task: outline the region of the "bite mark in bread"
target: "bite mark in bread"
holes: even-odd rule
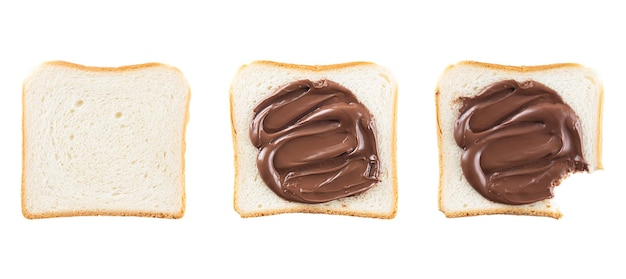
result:
[[[515,80],[519,82],[534,80],[554,89],[578,115],[581,124],[583,153],[591,171],[602,168],[601,159],[601,120],[603,88],[594,71],[579,65],[570,63],[549,65],[516,67],[465,61],[449,67],[445,70],[438,84],[436,92],[437,120],[437,132],[439,145],[440,171],[439,208],[446,216],[451,217],[491,214],[509,214],[547,216],[560,219],[561,213],[552,200],[548,199],[525,205],[507,205],[490,201],[481,196],[469,185],[460,168],[460,158],[462,150],[454,142],[452,129],[459,115],[459,98],[474,96],[490,85],[505,80]]]

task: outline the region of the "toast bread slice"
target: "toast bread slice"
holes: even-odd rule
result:
[[[563,214],[551,198],[524,205],[510,205],[489,201],[472,188],[464,176],[460,164],[460,160],[463,150],[455,143],[454,134],[455,121],[459,118],[460,98],[475,96],[483,91],[487,86],[500,81],[512,79],[521,82],[532,80],[539,82],[553,89],[560,95],[564,102],[572,108],[579,118],[582,129],[582,149],[589,171],[602,169],[601,151],[602,139],[602,115],[603,87],[595,72],[588,68],[572,63],[535,66],[508,66],[469,61],[464,61],[447,68],[441,77],[436,89],[437,131],[439,150],[440,173],[439,192],[439,209],[448,217],[455,217],[490,214],[504,214],[546,216],[559,219]]]
[[[251,217],[287,213],[318,213],[389,219],[395,216],[397,208],[396,134],[397,85],[394,77],[388,69],[372,63],[364,62],[357,62],[333,65],[317,66],[298,65],[266,61],[256,61],[241,67],[234,78],[230,90],[230,102],[235,165],[234,208],[243,217]],[[361,103],[367,107],[373,116],[377,131],[376,139],[380,164],[379,182],[370,189],[360,194],[326,202],[313,204],[288,201],[280,197],[270,190],[260,177],[256,164],[256,159],[259,151],[251,142],[249,134],[250,124],[254,116],[253,110],[257,104],[273,94],[277,89],[291,82],[304,79],[315,81],[326,79],[338,83],[351,91]]]
[[[54,217],[102,215],[177,218],[183,217],[185,207],[185,181],[184,172],[185,130],[189,115],[190,87],[182,74],[177,68],[157,63],[152,63],[114,68],[84,66],[60,61],[42,63],[25,80],[23,86],[23,161],[22,184],[22,211],[24,216],[29,219]]]

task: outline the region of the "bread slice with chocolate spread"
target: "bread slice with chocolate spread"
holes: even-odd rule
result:
[[[562,215],[557,205],[553,201],[552,189],[571,173],[602,169],[601,154],[601,128],[603,89],[600,81],[593,70],[576,64],[560,64],[516,67],[465,61],[448,67],[440,79],[436,89],[437,129],[440,167],[439,208],[447,217],[455,217],[491,214],[505,214],[546,216],[559,219]]]
[[[139,216],[173,218],[183,217],[185,207],[185,182],[184,173],[185,129],[188,117],[190,91],[187,81],[178,69],[166,65],[155,63],[114,68],[91,67],[56,61],[41,64],[25,80],[23,86],[23,150],[22,211],[25,218],[38,218],[95,215]]]
[[[320,66],[295,65],[268,61],[255,61],[240,68],[232,82],[230,90],[230,102],[235,165],[234,192],[234,208],[243,217],[249,217],[288,213],[317,213],[390,219],[395,216],[397,207],[396,140],[396,117],[397,85],[392,73],[386,68],[372,63],[362,62]]]

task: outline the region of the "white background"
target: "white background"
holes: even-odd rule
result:
[[[3,127],[0,137],[0,278],[36,277],[41,278],[227,278],[232,277],[261,278],[427,278],[440,277],[527,278],[532,276],[564,278],[623,278],[626,244],[624,221],[624,150],[623,146],[625,37],[626,21],[623,6],[596,1],[577,2],[521,1],[514,3],[475,1],[431,1],[430,5],[396,1],[224,1],[220,4],[206,4],[184,1],[73,1],[3,1],[0,6],[0,111]],[[242,220],[233,209],[233,166],[228,97],[229,84],[240,65],[259,59],[305,64],[323,64],[365,60],[384,65],[394,72],[399,84],[398,134],[399,206],[396,219],[386,220],[324,215],[288,214]],[[184,218],[177,220],[129,217],[81,217],[28,220],[22,217],[20,199],[21,171],[21,88],[23,79],[39,62],[59,60],[94,66],[121,66],[155,61],[176,66],[186,75],[192,90],[187,138],[186,169],[187,208]],[[488,216],[448,219],[437,209],[438,166],[434,101],[435,84],[445,67],[462,59],[513,65],[531,65],[562,62],[577,62],[597,70],[605,85],[604,144],[604,171],[571,176],[554,190],[564,216],[561,220],[538,217],[510,216]]]

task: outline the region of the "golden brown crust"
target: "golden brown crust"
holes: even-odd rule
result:
[[[605,169],[602,163],[602,139],[603,141],[602,132],[602,121],[603,117],[604,99],[604,89],[602,86],[600,93],[599,99],[598,118],[597,126],[598,128],[597,133],[596,154],[596,158],[597,162],[596,165],[596,169],[601,170]]]
[[[489,210],[479,210],[456,212],[450,212],[445,209],[443,203],[442,196],[444,180],[443,143],[441,126],[440,109],[441,104],[439,82],[438,83],[435,92],[436,115],[437,127],[437,134],[439,153],[439,173],[438,206],[440,211],[444,213],[446,217],[451,218],[457,217],[500,214],[518,215],[541,216],[558,219],[562,217],[561,211],[549,211],[524,207],[506,207]],[[448,66],[444,71],[442,77],[451,69],[459,65],[464,65],[487,68],[493,70],[499,70],[519,72],[526,72],[550,70],[558,68],[569,67],[581,68],[584,66],[574,63],[561,63],[544,65],[530,66],[514,66],[494,64],[472,61],[462,61],[456,64]],[[600,94],[600,102],[598,124],[598,132],[597,136],[598,140],[596,148],[597,169],[603,169],[601,160],[602,154],[601,144],[602,140],[601,130],[602,124],[603,98],[604,92],[602,87]]]
[[[191,93],[190,87],[187,88],[187,99],[185,117],[183,126],[182,141],[182,171],[181,175],[182,181],[182,196],[181,211],[173,214],[136,211],[71,211],[55,213],[31,214],[27,209],[25,205],[25,169],[26,165],[25,156],[26,137],[25,130],[25,117],[26,113],[25,106],[25,84],[28,79],[23,82],[22,91],[22,170],[21,193],[21,201],[22,213],[25,218],[35,219],[61,217],[84,216],[126,216],[149,217],[174,219],[178,219],[184,216],[186,205],[185,176],[186,129],[189,119],[189,108]],[[169,65],[153,62],[149,63],[116,67],[101,67],[87,66],[64,61],[51,61],[42,63],[40,67],[50,65],[67,67],[85,71],[118,72],[141,69],[152,67],[166,67],[174,70],[184,77],[181,71],[177,68]]]
[[[187,81],[185,81],[187,85],[187,101],[185,107],[185,117],[183,125],[181,154],[182,158],[181,163],[182,168],[181,171],[181,175],[182,195],[181,212],[171,217],[177,219],[183,217],[186,209],[186,180],[185,175],[186,163],[185,159],[186,147],[186,131],[189,120],[190,114],[189,107],[190,109],[191,89]],[[173,66],[172,68],[177,71],[178,71],[180,75],[184,78],[183,72]],[[162,217],[165,218],[170,218],[168,217]],[[163,65],[162,63],[158,65]],[[172,66],[164,65],[170,67]]]
[[[394,202],[393,211],[386,217],[379,217],[382,218],[386,218],[391,219],[395,217],[397,212],[398,196],[398,191],[397,156],[397,123],[398,89],[396,85],[396,89],[393,93],[393,114],[392,133],[391,137],[392,147],[391,157],[392,163],[392,176],[393,198],[393,204]]]
[[[272,210],[253,212],[249,213],[245,212],[238,207],[237,198],[239,189],[237,181],[239,173],[238,164],[236,132],[234,111],[233,109],[234,97],[231,86],[229,95],[231,122],[231,130],[234,152],[234,180],[235,182],[233,203],[235,211],[243,218],[267,216],[288,213],[307,213],[337,215],[342,215],[360,217],[386,219],[393,219],[397,213],[398,193],[397,160],[396,156],[397,150],[396,144],[397,140],[396,136],[398,91],[397,86],[393,94],[393,109],[392,142],[392,167],[393,207],[393,211],[387,214],[377,214],[369,212],[353,211],[342,211],[317,207],[308,207],[304,205],[297,207],[286,209]],[[249,65],[258,64],[304,71],[311,71],[316,72],[346,68],[356,66],[375,65],[374,63],[368,62],[351,62],[339,64],[325,65],[303,65],[283,63],[271,61],[262,60],[260,61],[254,61],[250,64],[241,66],[239,70],[240,71]]]
[[[304,65],[284,63],[264,60],[255,61],[250,64],[256,64],[284,68],[292,69],[302,71],[308,71],[317,72],[324,71],[333,70],[351,67],[357,66],[370,65],[374,65],[374,63],[361,61],[344,63],[339,64],[321,65]],[[248,65],[244,65],[242,68],[246,67]]]
[[[233,203],[235,211],[242,215],[242,211],[238,208],[237,204],[238,190],[237,183],[239,174],[238,163],[239,157],[238,159],[238,154],[237,150],[238,150],[237,142],[236,138],[237,134],[235,126],[235,119],[233,107],[234,100],[233,91],[232,93],[232,86],[229,92],[229,102],[231,122],[231,133],[234,152],[234,179],[235,183]]]
[[[466,65],[478,67],[484,67],[489,69],[498,70],[512,71],[519,72],[530,72],[535,71],[548,70],[557,68],[570,67],[577,67],[579,68],[583,66],[575,63],[560,63],[543,65],[525,66],[515,66],[494,64],[472,61],[462,61],[454,65],[452,65],[447,68],[446,71],[451,68],[457,65]]]
[[[125,216],[144,217],[159,218],[174,219],[178,219],[182,217],[184,213],[184,210],[179,213],[171,214],[154,212],[156,213],[137,211],[73,211],[61,212],[57,213],[43,214],[31,214],[23,211],[25,218],[30,219],[40,219],[49,218],[66,217],[89,216]]]
[[[48,65],[61,66],[72,68],[79,70],[87,71],[104,72],[120,72],[132,70],[141,69],[152,67],[166,67],[174,69],[179,72],[181,71],[176,68],[165,64],[156,62],[142,63],[144,64],[127,65],[116,67],[109,67],[89,66],[78,64],[73,63],[65,61],[51,61],[42,63],[42,66]]]
[[[439,178],[438,201],[438,206],[440,211],[446,213],[443,207],[442,195],[443,187],[444,180],[443,179],[444,170],[443,153],[443,144],[441,124],[440,113],[440,92],[438,87],[435,93],[436,115],[436,124],[438,145],[439,171]]]
[[[481,210],[458,212],[447,212],[442,210],[446,217],[451,218],[472,216],[487,215],[501,214],[516,215],[539,216],[544,217],[549,217],[559,219],[563,216],[560,212],[549,211],[539,210],[523,209],[521,208],[517,209],[513,208],[503,208],[501,209],[485,210]]]
[[[393,219],[396,214],[396,207],[391,214],[375,214],[370,212],[350,211],[341,211],[329,209],[319,208],[313,208],[304,206],[300,207],[278,210],[270,210],[261,212],[243,213],[238,211],[238,212],[242,218],[258,217],[265,216],[275,215],[287,213],[303,213],[318,214],[341,215],[359,217],[369,218],[388,219]]]

